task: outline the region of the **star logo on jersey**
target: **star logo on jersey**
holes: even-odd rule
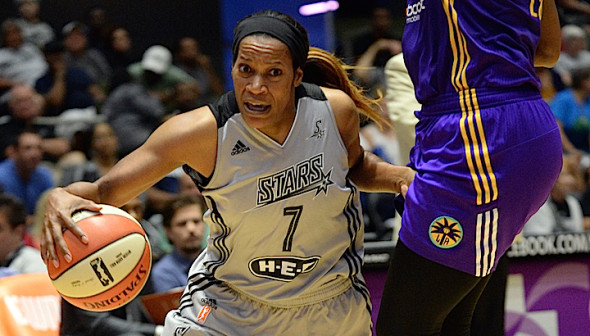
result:
[[[326,131],[325,128],[321,128],[323,120],[317,120],[315,124],[315,128],[312,135],[305,140],[307,140],[313,138],[320,139],[324,137]]]
[[[432,243],[437,247],[446,249],[455,247],[459,244],[462,239],[463,235],[463,231],[462,227],[459,222],[455,219],[449,216],[441,216],[433,220],[429,228],[429,236]]]
[[[331,169],[325,174],[322,173],[322,177],[321,181],[317,187],[316,192],[314,196],[314,198],[318,196],[322,191],[326,196],[328,192],[328,187],[333,184],[335,183],[330,179],[332,172],[333,169]]]

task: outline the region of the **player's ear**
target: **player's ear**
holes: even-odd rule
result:
[[[303,71],[301,67],[299,67],[295,70],[294,81],[293,83],[295,87],[299,86],[301,84],[303,77]]]

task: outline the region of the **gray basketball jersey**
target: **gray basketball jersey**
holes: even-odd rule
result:
[[[237,292],[272,306],[291,307],[317,303],[342,293],[351,287],[360,292],[368,299],[368,292],[360,274],[363,252],[363,225],[358,190],[347,178],[348,168],[347,151],[340,136],[333,113],[328,101],[318,86],[304,83],[296,89],[297,111],[293,127],[282,145],[245,123],[238,109],[233,92],[226,93],[217,103],[210,105],[218,124],[218,146],[215,170],[209,179],[204,178],[188,166],[183,167],[199,185],[209,208],[204,217],[211,230],[207,248],[190,270],[188,291],[192,292],[205,289],[212,284],[221,281]]]

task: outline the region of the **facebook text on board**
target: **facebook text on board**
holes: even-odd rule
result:
[[[590,252],[590,232],[582,232],[580,233],[573,233],[550,235],[524,237],[514,242],[511,247],[507,252],[508,257],[519,257],[551,255],[563,255],[579,253],[586,253]]]

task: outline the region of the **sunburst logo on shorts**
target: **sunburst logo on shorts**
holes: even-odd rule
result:
[[[432,243],[438,247],[447,249],[454,247],[459,244],[462,239],[463,235],[463,231],[462,227],[459,222],[455,219],[451,217],[447,216],[440,216],[434,220],[431,224],[429,228],[429,236]]]

